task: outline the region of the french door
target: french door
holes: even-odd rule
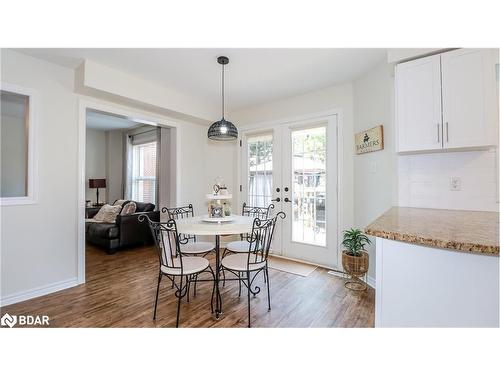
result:
[[[272,250],[273,254],[331,267],[336,267],[338,258],[337,187],[337,116],[330,116],[325,118],[284,124],[243,133],[242,144],[242,192],[241,199],[249,205],[263,207],[274,204],[274,213],[281,211],[285,212],[286,218],[276,229]]]

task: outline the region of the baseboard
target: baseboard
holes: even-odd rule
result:
[[[371,277],[372,276],[367,276],[367,284],[373,288],[374,289],[376,289],[376,282],[375,278]]]
[[[2,296],[0,300],[0,305],[1,307],[28,300],[34,298],[49,294],[78,285],[78,280],[76,277],[71,279],[60,281],[55,283],[49,284],[45,286],[31,289],[6,296]]]

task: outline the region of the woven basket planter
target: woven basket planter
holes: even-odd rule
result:
[[[342,253],[342,264],[345,271],[352,278],[345,282],[345,286],[349,289],[358,290],[366,290],[366,284],[362,282],[359,278],[364,276],[368,272],[369,262],[369,254],[365,251],[361,251],[361,256],[356,256],[348,255],[345,250]]]

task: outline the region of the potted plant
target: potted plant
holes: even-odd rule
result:
[[[342,252],[342,264],[345,272],[352,277],[344,284],[349,289],[358,290],[362,290],[366,289],[366,285],[359,278],[364,276],[367,273],[369,265],[369,255],[365,248],[366,245],[371,243],[368,237],[359,229],[352,228],[343,232],[343,239],[342,244],[345,248]]]

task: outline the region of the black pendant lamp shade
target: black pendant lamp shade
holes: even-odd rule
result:
[[[208,138],[214,140],[222,141],[233,140],[237,139],[238,135],[238,131],[234,124],[228,121],[224,117],[224,66],[229,63],[229,59],[224,56],[219,56],[217,61],[222,67],[222,116],[221,120],[214,122],[210,127],[208,131]]]

